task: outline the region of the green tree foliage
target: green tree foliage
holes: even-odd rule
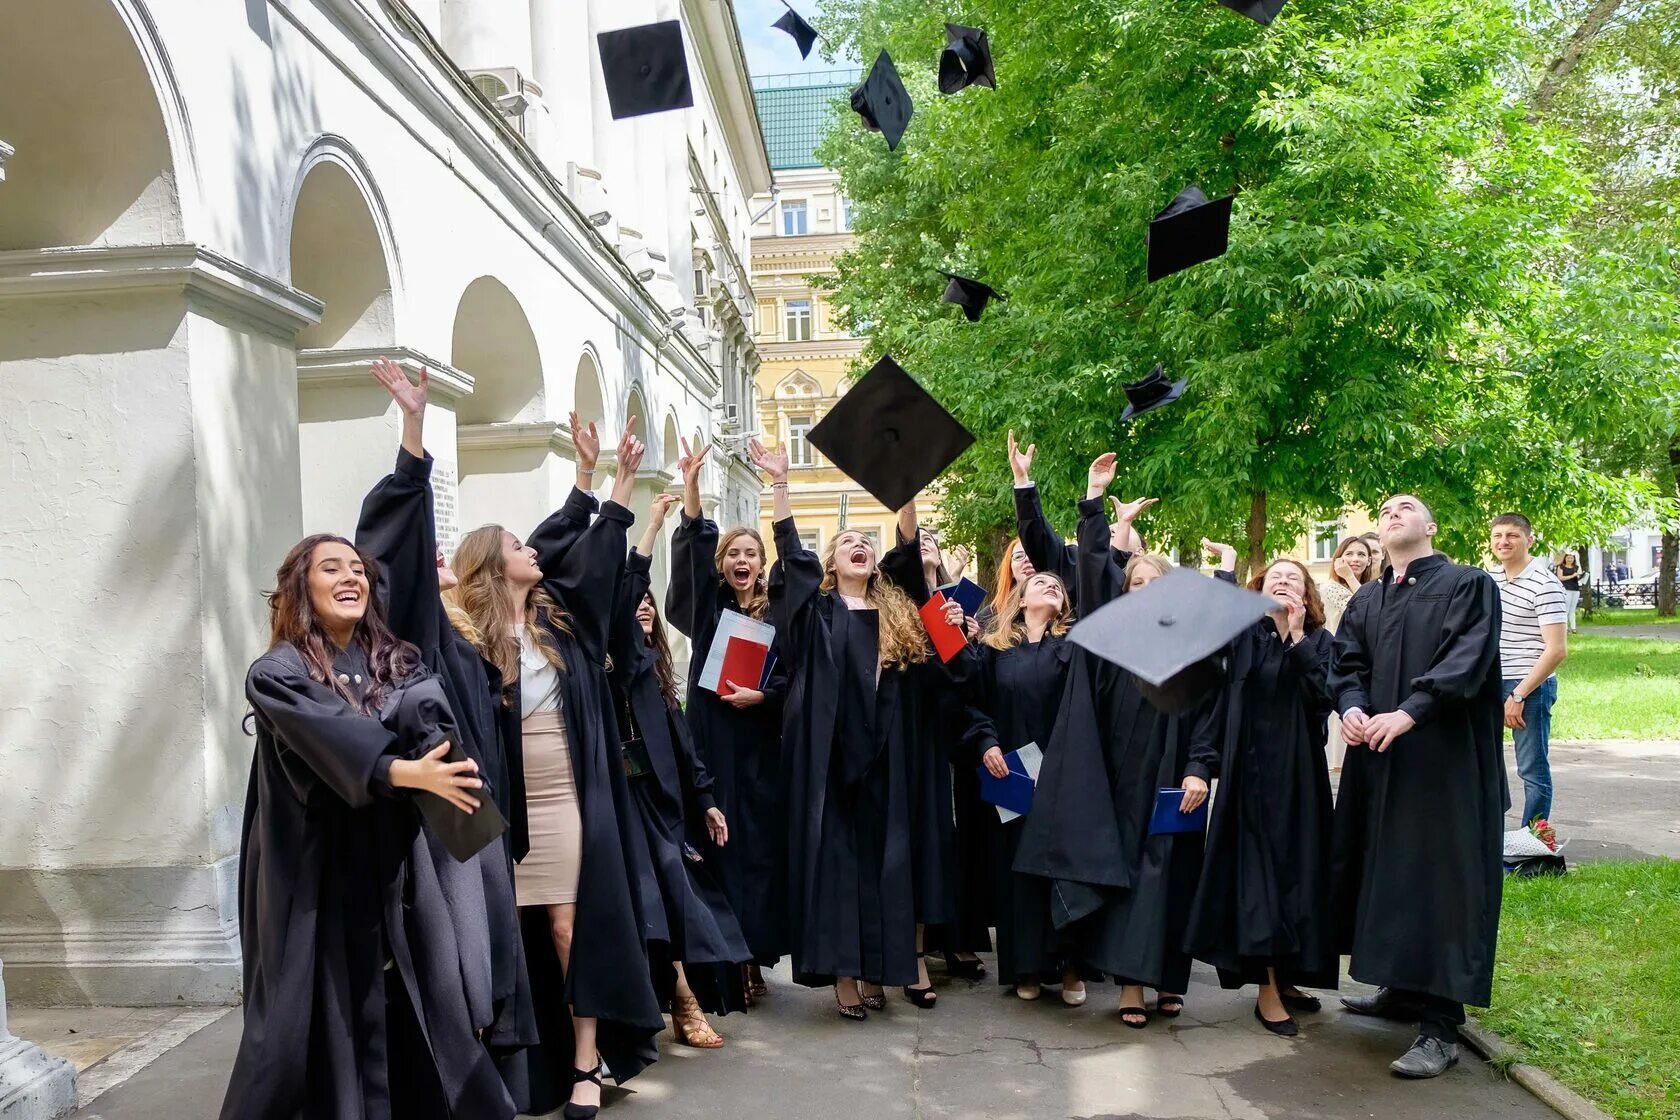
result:
[[[1163,4],[1138,0],[971,0],[950,11],[915,0],[829,0],[825,31],[863,60],[889,48],[915,99],[915,120],[896,154],[844,112],[820,154],[842,173],[860,243],[838,261],[837,300],[877,353],[890,351],[980,438],[947,478],[946,526],[959,538],[980,542],[1011,521],[1004,431],[1037,443],[1047,510],[1069,522],[1089,458],[1105,448],[1121,453],[1121,489],[1162,497],[1150,543],[1247,534],[1250,556],[1289,547],[1309,521],[1401,489],[1423,492],[1442,519],[1449,550],[1478,556],[1491,507],[1516,504],[1573,540],[1625,521],[1643,492],[1568,443],[1570,422],[1534,394],[1526,360],[1545,333],[1529,322],[1554,294],[1551,269],[1592,198],[1569,141],[1499,82],[1532,54],[1532,32],[1503,0],[1333,0],[1293,3],[1266,29],[1211,2]],[[1237,195],[1228,254],[1152,285],[1145,282],[1146,222],[1189,182]],[[939,96],[933,67],[947,17],[988,29],[1000,88]],[[1123,387],[1159,362],[1191,383],[1182,401],[1122,426]],[[975,325],[940,301],[942,267],[980,278],[1007,294]]]

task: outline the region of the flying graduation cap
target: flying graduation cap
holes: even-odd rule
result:
[[[957,304],[970,323],[979,321],[988,301],[992,299],[1002,300],[1006,298],[983,282],[940,270],[940,274],[949,280],[943,296],[943,302]]]
[[[1281,10],[1287,0],[1220,0],[1221,5],[1250,18],[1263,25],[1270,25]]]
[[[982,29],[946,23],[947,43],[940,56],[938,67],[938,86],[942,93],[953,94],[971,85],[984,85],[992,89],[996,88],[991,55],[986,32]]]
[[[909,95],[888,52],[883,48],[864,81],[850,93],[850,103],[869,130],[882,132],[890,150],[895,150],[912,116],[913,108]]]
[[[1199,185],[1191,184],[1178,193],[1169,205],[1152,218],[1146,240],[1148,251],[1148,278],[1151,282],[1221,255],[1226,251],[1233,195],[1209,201]]]
[[[598,47],[612,118],[620,119],[688,107],[694,105],[679,20],[669,20],[598,33]]]
[[[833,463],[890,510],[899,510],[942,473],[974,441],[974,437],[890,357],[886,355],[850,388],[811,430],[807,439]]]
[[[1134,674],[1145,697],[1164,713],[1181,714],[1192,709],[1222,684],[1225,673],[1221,652],[1231,640],[1279,606],[1274,599],[1186,568],[1175,568],[1142,588],[1113,599],[1073,627],[1068,640]]]
[[[1187,385],[1188,377],[1169,383],[1164,373],[1164,363],[1157,363],[1145,377],[1136,382],[1124,384],[1122,388],[1128,402],[1119,420],[1125,422],[1144,413],[1171,403],[1179,398]]]
[[[789,4],[784,2],[788,9],[772,26],[784,31],[794,38],[798,45],[802,58],[808,58],[812,47],[818,37],[817,31]]]

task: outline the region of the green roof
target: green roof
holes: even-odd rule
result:
[[[856,79],[838,82],[833,80],[834,75],[812,75],[812,84],[795,85],[777,84],[795,76],[772,77],[755,82],[754,95],[772,170],[810,169],[823,166],[813,153],[829,127],[837,98],[843,106]]]

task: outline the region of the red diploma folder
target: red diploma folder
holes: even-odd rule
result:
[[[728,640],[721,670],[719,674],[720,692],[726,691],[728,681],[741,688],[758,688],[763,682],[766,657],[769,653],[769,647],[737,636],[730,636]]]
[[[949,623],[945,617],[946,600],[942,593],[936,592],[920,609],[919,614],[942,662],[947,662],[966,646],[966,638],[962,627]]]

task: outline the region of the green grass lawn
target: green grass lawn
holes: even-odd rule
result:
[[[1583,632],[1569,637],[1569,656],[1558,672],[1559,698],[1553,712],[1552,739],[1680,739],[1680,641],[1625,638]]]
[[[1583,863],[1561,877],[1507,880],[1501,923],[1493,1007],[1478,1017],[1521,1051],[1520,1060],[1541,1066],[1619,1120],[1675,1120],[1680,1117],[1680,860]]]
[[[1584,627],[1616,625],[1680,625],[1680,615],[1665,617],[1658,617],[1654,609],[1612,609],[1606,608],[1594,612],[1590,617],[1584,612],[1578,613],[1578,623]]]

